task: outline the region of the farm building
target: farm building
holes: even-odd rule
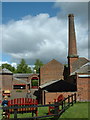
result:
[[[48,63],[43,65],[40,69],[40,73],[39,74],[33,73],[35,74],[14,74],[9,71],[10,70],[5,69],[1,70],[0,73],[0,90],[2,91],[9,90],[10,92],[10,99],[18,97],[25,97],[26,94],[28,89],[31,89],[31,91],[34,97],[38,97],[37,98],[39,101],[39,103],[45,104],[51,101],[57,97],[61,94],[65,97],[73,93],[77,93],[77,100],[80,101],[88,101],[90,100],[89,96],[90,92],[90,61],[85,58],[82,57],[82,58],[78,56],[77,51],[76,37],[75,33],[74,20],[74,16],[73,14],[69,14],[68,17],[68,27],[69,25],[68,31],[69,35],[68,46],[68,58],[67,56],[68,61],[68,65],[66,66],[54,59],[49,62]],[[34,86],[33,81],[37,81],[37,84],[35,85]],[[4,92],[3,94],[5,94]]]
[[[0,86],[2,89],[1,88],[2,92],[2,96],[5,97],[3,96],[7,95],[11,98],[10,99],[16,98],[17,96],[17,98],[21,97],[25,97],[28,89],[32,89],[32,92],[34,92],[34,90],[37,90],[39,85],[39,75],[34,73],[35,74],[13,74],[12,72],[5,68],[6,69],[2,69],[0,72],[0,81],[2,86]],[[36,81],[36,85],[32,84]],[[8,94],[7,92],[8,89]]]
[[[75,31],[74,20],[74,16],[73,14],[69,14],[68,17],[68,28],[69,26],[68,35],[69,35],[68,38],[69,38],[68,43],[68,67],[63,67],[65,66],[60,63],[57,64],[59,65],[55,65],[57,62],[54,60],[53,60],[45,65],[41,67],[40,74],[41,78],[40,76],[41,83],[39,87],[39,90],[41,97],[38,98],[41,98],[41,103],[45,104],[51,101],[57,97],[58,97],[59,94],[63,94],[65,98],[66,97],[74,92],[78,93],[77,94],[77,100],[80,101],[86,101],[90,100],[89,96],[90,92],[90,63],[89,63],[90,61],[85,58],[82,58],[77,55],[77,49],[76,38]]]

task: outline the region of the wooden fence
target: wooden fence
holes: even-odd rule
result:
[[[15,105],[10,107],[2,107],[3,110],[8,110],[13,109],[14,110],[13,115],[14,113],[14,118],[7,119],[10,120],[24,120],[37,119],[49,117],[53,117],[55,120],[59,120],[57,119],[61,116],[63,112],[66,112],[64,111],[68,109],[68,107],[73,106],[74,103],[76,103],[76,93],[71,95],[69,97],[69,94],[67,98],[64,98],[64,100],[59,102],[54,102],[53,104],[39,105],[33,105],[23,106],[19,106]],[[46,115],[42,116],[38,116],[26,118],[17,118],[17,113],[18,115],[17,109],[26,108],[24,109],[29,108],[33,108],[37,107],[35,108],[44,107],[42,108],[47,107],[52,107],[50,106],[54,106],[54,112],[51,114]]]

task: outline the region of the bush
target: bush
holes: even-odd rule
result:
[[[16,92],[22,92],[22,90],[16,90]]]

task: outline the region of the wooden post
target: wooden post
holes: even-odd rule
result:
[[[59,103],[57,102],[55,102],[55,107],[54,114],[57,114],[55,116],[55,120],[57,120],[59,116],[58,114],[59,110]]]
[[[68,94],[68,106],[70,106],[70,96]]]
[[[18,108],[15,108],[14,111],[14,119],[17,120],[17,110]],[[15,107],[19,106],[17,105],[15,105]]]
[[[64,108],[63,104],[63,100],[61,104],[62,106],[62,110]]]
[[[72,103],[72,107],[73,105],[73,93],[71,97]]]
[[[48,113],[50,116],[50,106],[49,107]],[[48,103],[50,104],[50,102]]]
[[[63,104],[65,108],[65,100],[63,100]]]
[[[74,95],[75,102],[76,104],[76,92]]]

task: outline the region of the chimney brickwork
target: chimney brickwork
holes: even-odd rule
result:
[[[72,63],[76,60],[78,59],[77,51],[76,40],[75,30],[74,23],[74,15],[73,14],[69,14],[68,17],[68,26],[69,30],[68,35],[68,60],[69,70],[69,74],[72,73]]]

